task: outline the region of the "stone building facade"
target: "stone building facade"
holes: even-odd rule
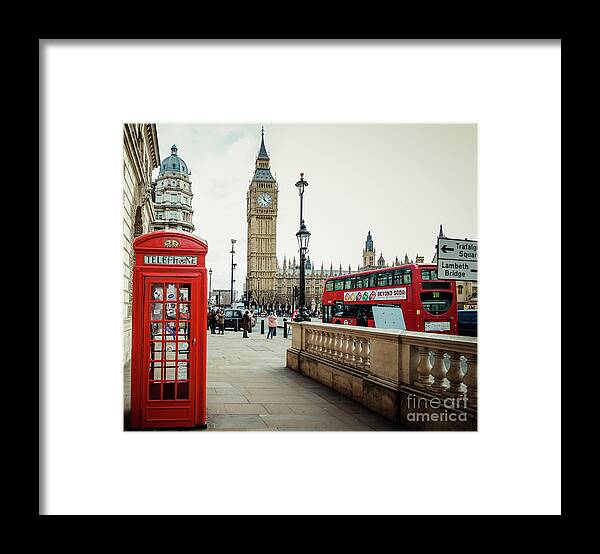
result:
[[[132,243],[134,238],[150,231],[155,217],[154,206],[152,200],[152,171],[159,166],[160,154],[156,126],[152,124],[125,124],[123,128],[123,250],[122,266],[123,298],[124,364],[128,363],[131,357],[132,278],[134,262]]]
[[[152,226],[153,230],[169,229],[188,232],[194,232],[192,202],[193,198],[192,185],[190,178],[191,173],[186,164],[177,154],[178,150],[176,145],[171,146],[171,155],[161,162],[158,176],[153,185],[153,196],[156,218]]]

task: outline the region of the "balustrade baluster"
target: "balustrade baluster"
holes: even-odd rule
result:
[[[464,376],[463,381],[467,388],[467,405],[474,408],[477,408],[477,354],[470,354],[465,356],[467,360],[467,370]]]
[[[337,361],[341,363],[342,361],[343,363],[344,355],[344,335],[340,333],[337,338]]]
[[[460,366],[461,359],[461,354],[458,352],[449,352],[450,360],[450,366],[446,375],[446,377],[450,384],[447,390],[447,393],[452,396],[463,397],[466,391],[466,387],[463,383],[464,374]]]
[[[363,338],[359,336],[356,340],[355,358],[356,364],[357,366],[362,367],[364,363],[363,353],[363,346],[364,340]]]
[[[434,379],[431,374],[432,366],[430,361],[429,350],[427,347],[418,347],[418,352],[420,357],[419,362],[417,366],[416,371],[418,375],[417,380],[415,384],[422,387],[428,387],[432,384]]]
[[[344,338],[342,334],[337,334],[336,337],[336,358],[338,362],[343,362],[344,350],[344,343],[343,338]]]
[[[434,350],[435,361],[431,373],[434,379],[432,384],[431,384],[430,388],[440,392],[444,391],[448,388],[449,384],[446,378],[446,374],[447,372],[444,361],[444,354],[443,350],[439,349]]]
[[[364,339],[365,341],[365,354],[363,358],[364,359],[364,363],[365,369],[369,370],[371,365],[371,343],[369,339]]]
[[[331,332],[332,331],[328,332],[328,349],[327,353],[330,360],[335,358],[335,335]]]
[[[350,352],[351,344],[350,339],[352,338],[348,335],[344,335],[344,356],[343,360],[345,364],[349,364],[350,360]]]
[[[356,336],[357,335],[351,335],[350,338],[350,356],[349,361],[351,365],[355,366],[357,362],[357,350],[358,340]]]

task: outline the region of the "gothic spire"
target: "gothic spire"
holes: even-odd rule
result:
[[[365,251],[372,252],[374,252],[374,250],[372,238],[370,230],[368,232],[367,239],[365,243]]]
[[[266,149],[264,141],[264,125],[261,130],[261,144],[257,159],[268,160],[269,160],[269,156]]]

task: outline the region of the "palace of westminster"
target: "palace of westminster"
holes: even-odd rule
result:
[[[171,146],[171,155],[160,162],[156,124],[125,124],[124,129],[124,210],[123,215],[124,245],[123,264],[125,341],[130,330],[131,314],[131,288],[133,261],[132,242],[135,237],[153,230],[172,229],[193,233],[192,184],[187,163],[179,156],[176,145]],[[246,198],[247,238],[247,273],[243,289],[254,306],[292,306],[296,304],[300,269],[295,256],[291,259],[284,257],[281,266],[278,262],[276,251],[278,204],[278,185],[271,172],[269,155],[265,146],[263,128],[253,176],[248,187]],[[325,281],[327,277],[389,266],[381,253],[377,260],[372,236],[369,230],[362,252],[362,261],[353,272],[350,265],[346,269],[321,266],[316,268],[309,255],[305,265],[306,305],[313,311],[319,308]],[[476,295],[476,284],[465,283],[465,292],[458,282],[459,303]],[[414,262],[406,254],[401,262],[396,255],[393,265]],[[417,255],[414,263],[424,263],[424,257]],[[157,178],[152,180],[153,169],[159,169]],[[441,227],[438,236],[444,236]]]

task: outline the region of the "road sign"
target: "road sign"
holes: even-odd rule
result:
[[[438,237],[437,254],[437,261],[438,265],[437,274],[439,279],[446,280],[477,281],[477,266],[478,254],[477,241],[469,240],[464,240]]]

